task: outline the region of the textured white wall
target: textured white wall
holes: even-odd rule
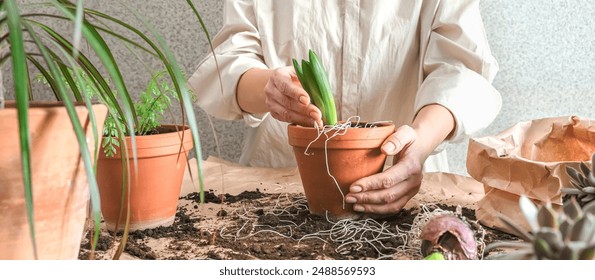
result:
[[[503,97],[503,107],[495,122],[479,136],[495,134],[519,122],[554,116],[576,115],[588,118],[595,119],[595,0],[482,0],[481,5],[482,13],[487,34],[492,50],[500,65],[500,70],[494,82],[495,87],[500,91]],[[449,148],[451,171],[462,174],[466,174],[465,166],[467,143],[460,143]]]
[[[494,82],[495,87],[503,94],[503,108],[493,125],[477,136],[493,134],[522,121],[552,116],[577,115],[595,119],[595,0],[482,0],[481,7],[485,25],[492,50],[500,65],[500,70]],[[187,74],[191,74],[198,63],[208,51],[206,41],[190,11],[186,7],[185,1],[128,0],[122,2],[114,0],[88,0],[87,4],[116,16],[125,12],[122,3],[144,16],[162,32],[176,54]],[[222,155],[225,159],[236,160],[239,156],[243,133],[242,122],[225,122],[214,120]],[[130,85],[136,90],[142,90],[149,76],[146,70],[123,49],[116,52],[116,56],[122,62],[123,73],[134,81]],[[221,27],[222,0],[195,1],[212,35]],[[466,174],[465,162],[467,142],[449,146],[451,172]],[[201,129],[204,156],[217,155],[213,135],[204,113],[199,111],[199,125]],[[7,80],[8,95],[10,99],[11,82]],[[46,92],[40,96],[48,96]]]

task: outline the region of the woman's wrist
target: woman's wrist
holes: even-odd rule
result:
[[[440,143],[449,138],[454,131],[456,123],[454,117],[450,111],[442,105],[436,104],[430,104],[420,109],[413,122],[412,127],[417,133],[416,141],[422,151],[424,160],[437,148]]]
[[[252,68],[247,71],[241,76],[236,89],[236,96],[238,104],[244,112],[255,114],[269,112],[265,102],[266,100],[264,89],[270,78],[274,70],[266,69]]]

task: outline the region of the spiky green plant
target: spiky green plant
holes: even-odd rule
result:
[[[565,202],[561,210],[557,211],[548,203],[538,208],[528,197],[522,196],[519,202],[521,210],[530,226],[531,232],[526,231],[514,221],[504,216],[500,217],[507,227],[516,235],[521,238],[524,242],[496,242],[486,245],[485,254],[495,249],[502,249],[506,248],[514,250],[495,255],[490,259],[528,259],[551,260],[592,260],[595,256],[595,202],[591,202],[582,209],[573,197]]]
[[[583,162],[581,162],[579,170],[576,169],[569,166],[566,167],[566,171],[570,178],[570,182],[573,188],[563,188],[561,191],[567,196],[572,196],[576,197],[577,201],[581,206],[585,205],[590,202],[595,200],[595,173],[592,168],[595,168],[595,153],[592,154],[591,161],[591,169]]]
[[[111,37],[140,50],[144,57],[156,57],[165,69],[177,96],[191,131],[197,158],[201,157],[197,123],[190,92],[186,85],[186,79],[172,52],[160,34],[140,17],[144,28],[148,28],[149,32],[142,31],[126,22],[99,11],[85,8],[83,0],[49,0],[42,3],[28,4],[13,0],[0,0],[0,46],[7,46],[7,52],[1,52],[0,65],[11,62],[18,118],[21,165],[29,230],[35,258],[37,257],[32,189],[33,191],[31,160],[31,131],[29,125],[29,102],[32,97],[31,76],[31,65],[39,71],[48,82],[57,100],[63,101],[77,138],[89,185],[91,206],[95,225],[95,231],[92,248],[97,244],[99,234],[100,212],[99,192],[97,185],[92,157],[81,123],[76,114],[74,102],[84,102],[89,109],[92,103],[87,92],[78,89],[75,84],[84,82],[83,72],[99,92],[99,99],[115,111],[110,110],[109,114],[125,122],[125,128],[117,132],[123,137],[126,133],[131,134],[131,148],[135,167],[137,164],[134,131],[139,125],[137,117],[138,111],[135,107],[120,68],[121,63],[114,58],[112,47],[104,37]],[[56,29],[46,24],[47,20],[52,20],[59,25],[72,26],[72,37],[62,34]],[[211,39],[199,14],[191,0],[187,0],[187,4],[191,8],[207,38],[212,51]],[[198,170],[201,196],[204,200],[201,161],[198,160]],[[95,116],[89,111],[95,139],[99,137],[95,123]],[[123,29],[130,33],[125,34],[113,31],[113,29]],[[38,8],[32,11],[23,12],[24,7]],[[81,50],[81,44],[87,45],[86,51]],[[80,68],[84,72],[72,71]],[[115,95],[116,91],[119,95],[119,100]],[[94,141],[98,146],[100,141]]]
[[[301,66],[296,59],[293,59],[293,64],[300,83],[309,95],[314,105],[318,107],[322,114],[322,120],[325,125],[335,125],[337,122],[337,116],[333,93],[324,67],[319,57],[313,50],[309,50],[309,61],[303,60]]]

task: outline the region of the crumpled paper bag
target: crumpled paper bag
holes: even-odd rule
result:
[[[471,138],[467,158],[467,168],[470,175],[484,185],[485,194],[478,204],[476,215],[478,219],[483,225],[511,233],[497,215],[505,215],[529,231],[529,227],[518,205],[520,195],[525,195],[540,205],[549,201],[555,206],[562,204],[562,197],[561,188],[570,187],[569,178],[566,172],[566,166],[577,168],[582,161],[586,161],[590,166],[590,157],[595,151],[595,121],[574,116],[547,118],[520,123],[494,136],[479,138]]]

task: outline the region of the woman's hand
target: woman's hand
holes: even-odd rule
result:
[[[314,105],[310,103],[310,99],[308,94],[302,87],[292,66],[278,68],[273,70],[253,68],[245,72],[239,80],[236,93],[238,104],[244,112],[255,113],[261,113],[270,112],[273,117],[281,121],[298,124],[304,126],[313,126],[315,122],[322,127],[322,115],[319,109]]]
[[[313,126],[315,122],[322,127],[321,112],[315,105],[311,104],[310,99],[308,94],[301,85],[293,67],[282,67],[274,70],[264,89],[265,97],[265,103],[269,111],[273,117],[281,121],[297,124],[304,126]]]
[[[382,151],[388,155],[394,155],[396,159],[394,165],[381,173],[360,179],[351,185],[349,192],[345,200],[348,203],[355,203],[354,208],[355,212],[360,212],[380,214],[389,214],[398,212],[411,198],[417,194],[420,189],[422,180],[422,167],[427,156],[417,139],[417,133],[411,126],[401,126],[382,144]]]
[[[345,203],[354,203],[354,211],[377,214],[394,214],[404,207],[409,200],[419,192],[422,180],[422,169],[425,161],[441,142],[448,138],[455,128],[454,118],[448,109],[438,104],[430,104],[420,110],[411,126],[401,126],[390,136],[386,139],[381,147],[383,153],[395,156],[394,164],[384,172],[360,179],[352,184],[345,199]]]

